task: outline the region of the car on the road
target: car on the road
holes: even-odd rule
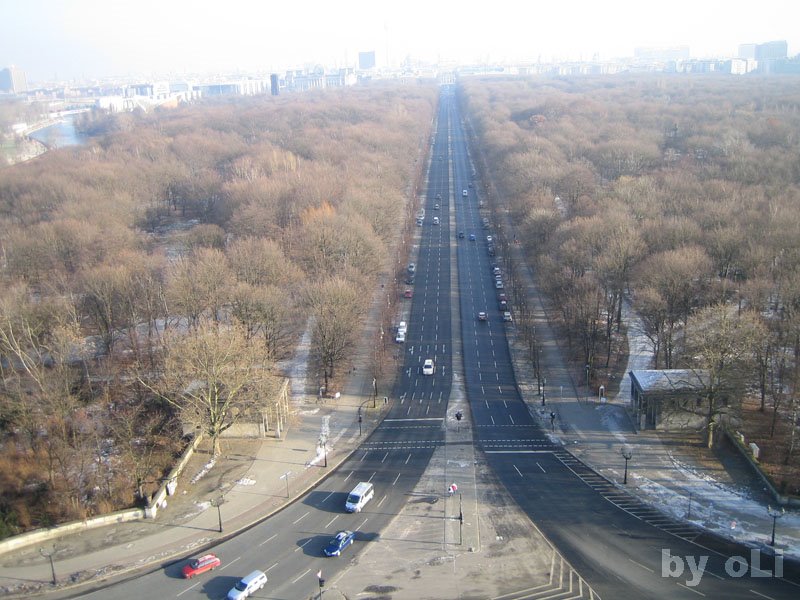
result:
[[[463,197],[467,197],[468,195],[468,191],[467,189],[463,189],[462,194]]]
[[[469,236],[469,240],[472,241],[476,241],[476,237],[475,234],[470,234]]]
[[[434,206],[434,210],[440,210],[440,205],[437,203],[435,203]]]
[[[256,591],[263,588],[267,581],[267,575],[261,571],[257,570],[239,580],[233,588],[227,593],[227,600],[243,600],[251,595]]]
[[[424,219],[420,218],[417,218],[416,224],[419,226],[422,226],[424,222]]]
[[[493,239],[491,235],[487,235],[486,238],[487,243],[491,244],[493,241]]]
[[[405,298],[409,299],[413,297],[413,291],[410,289],[405,289],[404,293],[403,294],[404,298]]]
[[[494,275],[498,275],[501,274],[501,270],[499,266],[495,265],[494,267],[493,265],[492,271]]]
[[[414,274],[408,274],[405,280],[405,284],[409,285],[413,285],[415,281],[415,277]]]
[[[182,576],[187,579],[190,579],[195,576],[214,569],[221,565],[221,560],[215,555],[210,553],[190,560],[182,569]]]
[[[344,549],[353,543],[355,534],[353,531],[340,531],[330,541],[323,550],[324,555],[330,557],[339,556]]]
[[[432,359],[426,359],[423,364],[422,371],[423,375],[433,375],[435,370],[434,363]]]
[[[508,308],[508,304],[506,300],[499,300],[498,303],[498,308],[501,312],[505,312]]]
[[[414,262],[410,262],[407,268],[407,269],[409,273],[415,273],[416,269],[416,266]]]
[[[479,321],[487,321],[487,313],[483,311],[479,311],[477,317]]]
[[[441,193],[437,193],[436,195],[436,199],[439,200],[441,200],[442,196],[441,197]]]
[[[469,188],[472,188],[473,187],[473,183],[471,181],[468,185]]]
[[[463,239],[465,236],[465,232],[461,231],[458,232],[458,237],[459,239]]]
[[[440,223],[439,218],[437,217],[433,217],[433,225],[439,225]]]
[[[513,320],[512,315],[510,311],[505,311],[502,318],[504,322],[512,322]]]
[[[396,343],[404,343],[406,340],[406,331],[404,330],[398,330],[395,339]]]
[[[503,280],[499,280],[495,281],[495,288],[498,289],[504,289],[504,285],[502,281]]]

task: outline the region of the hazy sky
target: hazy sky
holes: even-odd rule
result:
[[[636,46],[689,45],[692,57],[734,56],[740,43],[787,40],[790,55],[800,53],[800,0],[503,0],[67,0],[0,0],[0,68],[13,64],[23,69],[31,81],[127,75],[147,76],[178,72],[278,71],[317,63],[329,66],[355,65],[359,51],[375,50],[379,65],[396,64],[408,56],[429,61],[483,62],[510,59],[532,60],[609,58],[632,55]]]

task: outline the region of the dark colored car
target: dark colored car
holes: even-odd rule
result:
[[[459,231],[458,236],[459,239],[463,239],[465,237],[465,233],[463,231]]]
[[[330,557],[335,556],[339,556],[344,549],[353,543],[355,534],[351,531],[339,531],[334,538],[332,538],[328,544],[323,550],[324,555]]]
[[[216,568],[220,566],[221,562],[217,556],[213,554],[207,554],[191,560],[182,568],[182,574],[184,578],[189,579],[195,576]]]

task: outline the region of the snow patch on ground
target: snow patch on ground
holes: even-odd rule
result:
[[[256,481],[247,477],[245,477],[240,479],[235,482],[236,485],[249,486],[255,485]]]
[[[201,479],[212,469],[216,462],[216,456],[203,466],[203,467],[190,481],[191,484],[195,484]]]

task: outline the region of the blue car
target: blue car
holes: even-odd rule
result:
[[[329,544],[324,548],[323,552],[327,557],[339,556],[344,548],[352,544],[354,540],[354,532],[350,531],[340,531],[334,538],[330,540]]]

